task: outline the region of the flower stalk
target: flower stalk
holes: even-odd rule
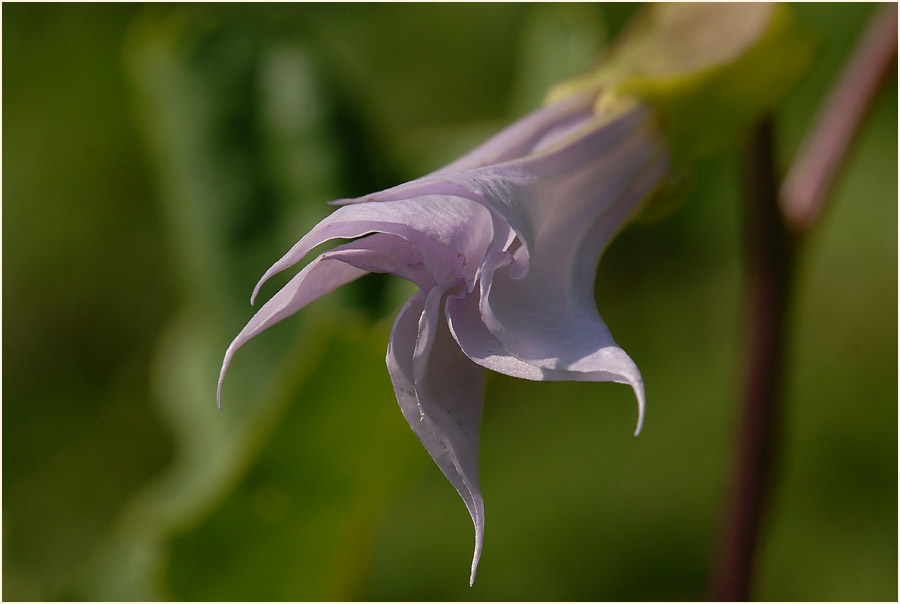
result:
[[[789,305],[797,253],[804,236],[815,226],[828,200],[837,175],[872,103],[897,55],[897,7],[892,4],[879,7],[829,95],[780,189],[776,175],[774,129],[771,117],[762,120],[753,133],[743,159],[744,170],[746,249],[749,308],[747,318],[749,346],[737,456],[726,515],[716,560],[710,598],[716,601],[745,601],[749,600],[764,514],[780,442],[782,385],[785,373]]]
[[[795,248],[778,205],[778,188],[774,165],[774,139],[772,118],[766,118],[757,126],[743,159],[744,168],[746,257],[749,306],[747,320],[748,351],[737,462],[731,487],[731,497],[717,560],[717,567],[711,599],[719,601],[744,601],[748,600],[765,504],[778,447],[788,308],[792,280]]]
[[[830,191],[863,120],[897,57],[898,17],[896,4],[890,3],[879,7],[827,99],[802,145],[798,156],[786,178],[781,193],[781,207],[793,231],[799,235],[809,230],[817,220],[829,196]]]

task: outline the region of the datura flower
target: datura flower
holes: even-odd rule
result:
[[[335,239],[351,240],[314,258],[255,315],[227,349],[218,388],[237,349],[254,336],[332,290],[369,272],[389,273],[409,280],[421,288],[402,307],[393,326],[386,361],[399,405],[410,426],[463,499],[475,525],[475,549],[471,575],[473,581],[483,545],[484,511],[479,486],[477,460],[485,369],[529,380],[611,381],[631,385],[638,402],[637,435],[644,419],[644,387],[639,369],[614,340],[596,308],[594,289],[596,265],[609,242],[654,192],[670,169],[680,171],[701,153],[732,140],[777,102],[811,57],[808,41],[796,33],[787,6],[766,4],[696,4],[653,5],[641,14],[595,70],[556,86],[548,95],[549,105],[525,117],[457,161],[423,178],[365,197],[339,201],[340,208],[316,226],[264,275],[251,298],[271,276],[296,264],[319,244]]]
[[[475,526],[475,549],[470,581],[474,581],[484,536],[484,513],[477,464],[485,369],[528,380],[610,381],[630,385],[638,401],[637,435],[644,417],[644,387],[638,367],[616,343],[595,306],[594,285],[597,263],[608,243],[660,183],[669,161],[650,110],[637,104],[595,113],[595,95],[575,94],[528,115],[457,161],[423,178],[364,197],[334,202],[342,206],[310,231],[264,274],[252,297],[272,275],[294,266],[319,244],[334,239],[352,240],[317,256],[259,310],[227,349],[219,380],[220,402],[222,381],[236,351],[251,338],[329,292],[368,273],[389,273],[413,282],[421,289],[403,305],[392,328],[386,361],[398,402],[409,425],[464,501]]]

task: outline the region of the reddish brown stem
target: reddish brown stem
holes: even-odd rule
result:
[[[781,193],[781,208],[793,230],[797,235],[808,231],[820,215],[841,166],[861,123],[897,56],[897,5],[892,3],[879,7],[816,118],[783,185]]]
[[[737,465],[735,469],[727,515],[717,562],[717,570],[711,595],[713,600],[744,601],[749,597],[755,557],[777,441],[787,310],[793,264],[794,250],[787,228],[778,207],[777,181],[774,170],[774,147],[772,121],[766,118],[757,128],[744,157],[745,214],[748,287],[748,368],[745,379]]]
[[[755,560],[778,443],[781,390],[784,368],[787,318],[796,249],[801,237],[815,224],[827,200],[836,175],[887,72],[897,53],[897,6],[892,4],[880,7],[834,87],[798,155],[779,195],[776,174],[772,120],[766,118],[757,128],[745,153],[746,231],[749,312],[747,337],[749,345],[737,459],[725,523],[715,567],[711,599],[727,601],[746,601],[750,598]]]

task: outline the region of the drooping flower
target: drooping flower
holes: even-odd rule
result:
[[[316,299],[369,272],[389,273],[409,280],[421,288],[402,306],[392,330],[386,361],[397,399],[408,423],[464,501],[475,525],[475,550],[471,575],[473,581],[483,544],[484,510],[478,483],[477,454],[485,369],[529,380],[611,381],[631,385],[638,400],[638,433],[645,413],[643,381],[636,365],[615,342],[597,310],[593,292],[596,266],[605,247],[660,183],[671,163],[681,171],[696,157],[733,140],[778,100],[811,57],[808,42],[794,30],[788,9],[781,4],[656,4],[643,11],[598,68],[551,89],[547,106],[518,121],[469,154],[428,176],[372,195],[338,202],[342,206],[309,232],[262,277],[251,298],[271,276],[296,264],[318,245],[335,238],[352,240],[316,257],[258,311],[227,349],[220,376],[218,395],[235,351],[251,338]]]
[[[273,275],[298,263],[315,247],[331,239],[352,240],[314,258],[258,311],[227,349],[219,380],[219,400],[224,376],[237,349],[253,337],[318,298],[369,272],[389,273],[410,280],[421,289],[402,306],[392,329],[386,360],[398,402],[409,425],[465,502],[475,527],[475,548],[470,581],[474,579],[483,544],[484,512],[479,486],[477,460],[485,369],[529,380],[611,381],[631,385],[638,400],[638,433],[644,416],[644,391],[640,370],[614,340],[597,310],[593,292],[596,267],[604,248],[660,182],[669,162],[650,109],[637,104],[596,112],[594,94],[576,94],[526,116],[466,156],[423,178],[365,197],[336,202],[343,205],[316,226],[264,274],[252,295]]]

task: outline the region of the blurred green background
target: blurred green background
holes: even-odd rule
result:
[[[635,10],[635,5],[230,5],[3,4],[3,599],[356,600],[691,600],[705,597],[734,445],[744,343],[739,171],[735,152],[721,153],[699,165],[682,204],[663,219],[632,226],[609,249],[598,275],[598,304],[617,339],[640,365],[647,385],[648,415],[644,433],[633,439],[634,403],[629,389],[612,384],[534,383],[490,375],[482,430],[481,480],[486,503],[487,542],[475,587],[467,587],[473,533],[465,507],[417,441],[397,409],[383,359],[392,319],[410,287],[399,280],[372,275],[315,304],[241,350],[226,381],[222,413],[215,410],[215,383],[224,348],[250,317],[249,293],[263,271],[329,209],[324,201],[378,190],[433,170],[539,104],[547,85],[586,67]],[[755,597],[778,600],[897,600],[897,80],[890,78],[837,186],[834,202],[803,251],[792,312],[791,351],[781,456],[760,554]],[[801,25],[819,41],[820,57],[778,112],[781,164],[786,166],[822,94],[874,8],[864,4],[797,5]]]

